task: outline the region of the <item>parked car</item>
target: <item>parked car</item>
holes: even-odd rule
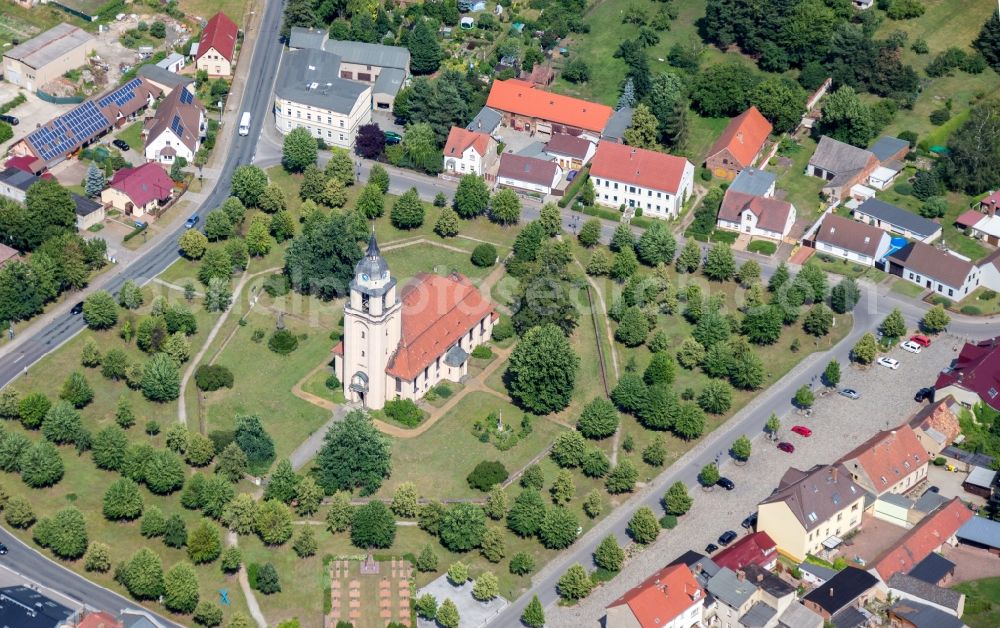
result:
[[[882,357],[877,360],[877,362],[879,365],[895,370],[899,368],[900,363],[896,360],[891,358],[886,357]]]
[[[706,555],[710,555],[715,552],[719,549],[717,545],[713,543],[710,543],[706,546],[704,551]]]
[[[933,401],[935,390],[933,387],[925,387],[918,390],[915,395],[914,398],[915,401],[920,402],[927,400]]]
[[[17,126],[19,123],[19,119],[15,116],[7,114],[0,114],[0,121],[6,122],[12,126]]]
[[[922,346],[914,341],[907,341],[900,344],[900,347],[904,350],[915,354],[919,354],[922,350]]]
[[[722,546],[726,546],[736,539],[738,536],[736,532],[731,530],[728,530],[718,537],[718,543]]]
[[[920,334],[915,335],[911,336],[910,341],[916,343],[925,348],[929,347],[932,342],[930,338],[924,335]]]
[[[794,453],[795,449],[794,445],[788,442],[780,442],[777,446],[778,449],[787,453]]]
[[[129,144],[123,140],[119,139],[112,140],[113,145],[118,148],[122,151],[126,151],[130,150]]]
[[[77,303],[71,308],[70,313],[72,315],[80,315],[83,311],[83,301]]]
[[[395,145],[400,143],[403,139],[401,135],[393,131],[384,131],[385,143],[388,145]]]
[[[578,170],[570,170],[566,177],[567,182],[571,182],[577,176],[578,172]]]
[[[758,512],[753,512],[748,516],[741,522],[741,526],[745,529],[751,529],[756,525],[758,517]]]
[[[844,388],[839,391],[840,396],[841,395],[855,400],[860,398],[860,393],[854,389],[848,388]]]
[[[724,488],[728,491],[734,490],[735,486],[734,482],[728,478],[724,477],[720,477],[716,484],[719,486]]]
[[[791,428],[791,431],[804,437],[808,437],[812,435],[812,431],[810,428],[800,425],[796,425]]]
[[[2,543],[0,543],[0,555],[5,555],[9,552],[7,546]]]
[[[940,490],[938,486],[934,485],[932,485],[925,490],[923,494],[931,493],[935,493],[935,494],[939,493]]]
[[[200,217],[196,215],[192,215],[185,221],[184,225],[186,229],[190,229],[194,228],[199,221]]]

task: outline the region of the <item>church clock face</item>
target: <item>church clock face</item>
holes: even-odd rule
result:
[[[370,279],[367,273],[362,273],[361,277],[363,282],[368,282]]]

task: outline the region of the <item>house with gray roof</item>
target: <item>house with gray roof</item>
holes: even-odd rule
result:
[[[353,41],[327,40],[323,48],[326,52],[332,52],[340,58],[339,77],[371,84],[374,88],[372,94],[372,105],[375,109],[391,111],[396,94],[402,89],[409,75],[410,59],[410,51],[404,47]]]
[[[909,142],[895,137],[887,136],[881,136],[868,150],[875,155],[878,160],[882,163],[894,160],[900,160],[904,158],[910,148]]]
[[[891,594],[895,597],[926,604],[956,617],[961,617],[964,612],[965,595],[955,590],[942,587],[929,583],[907,574],[897,573],[889,578],[887,585]]]
[[[601,136],[603,140],[624,143],[624,132],[631,126],[634,109],[629,107],[622,107],[614,112],[606,124]]]
[[[826,136],[822,136],[806,168],[806,174],[826,180],[822,190],[824,195],[835,201],[843,201],[850,197],[851,188],[865,181],[880,164],[878,158],[870,151],[847,144]]]
[[[815,588],[803,598],[803,603],[812,610],[829,619],[846,609],[861,607],[874,597],[878,579],[869,573],[853,566],[848,566],[820,587]]]
[[[0,195],[20,203],[24,203],[28,189],[42,177],[11,167],[0,171]],[[74,204],[74,210],[77,217],[77,228],[81,230],[86,229],[104,220],[105,216],[104,207],[96,201],[71,193]]]
[[[740,618],[744,616],[758,600],[757,593],[758,589],[756,585],[748,580],[743,572],[738,573],[726,568],[721,568],[707,583],[706,588],[708,592],[716,601],[714,614],[722,624],[736,625]]]
[[[836,571],[832,569],[806,561],[804,561],[798,566],[802,576],[802,581],[812,586],[819,586],[829,580],[836,575]]]
[[[137,76],[144,78],[158,87],[167,95],[175,89],[179,87],[187,87],[194,84],[194,77],[175,73],[167,69],[154,64],[147,64],[140,67],[137,72]],[[188,89],[193,92],[193,88]]]
[[[826,215],[815,237],[814,243],[817,251],[869,266],[874,266],[877,261],[881,260],[889,253],[891,246],[891,239],[887,232],[861,222],[830,213]]]
[[[890,233],[902,236],[910,240],[918,240],[929,244],[941,237],[942,229],[940,224],[896,206],[873,197],[866,200],[852,212],[856,220],[872,225]]]
[[[296,26],[291,28],[288,43],[289,50],[310,49],[315,49],[322,50],[327,40],[327,34],[325,30],[320,29]]]
[[[782,615],[796,601],[796,589],[776,575],[757,565],[751,564],[738,571],[723,567],[707,581],[706,589],[715,602],[714,607],[709,608],[706,617],[710,619],[714,617],[721,625],[739,625],[749,628],[762,628],[776,625],[778,616]]]
[[[740,192],[751,196],[768,197],[773,197],[775,191],[776,175],[770,172],[753,168],[745,168],[739,172],[726,191]]]
[[[824,623],[822,617],[802,604],[796,601],[789,605],[788,607],[778,618],[776,628],[822,628]]]
[[[907,575],[937,586],[941,586],[947,583],[954,574],[956,566],[953,562],[945,558],[940,554],[933,552],[929,554],[909,571]]]
[[[991,520],[981,517],[973,517],[961,526],[955,535],[961,543],[988,550],[994,554],[1000,554],[1000,522]]]
[[[948,251],[944,251],[920,241],[913,241],[902,248],[886,256],[887,272],[956,301],[961,300],[979,285],[980,269],[968,260]]]
[[[315,138],[323,140],[326,144],[349,149],[353,147],[358,128],[371,121],[371,98],[372,88],[370,84],[342,78],[340,70],[341,61],[337,54],[315,49],[304,49],[285,53],[275,88],[274,110],[276,127],[283,135],[295,128],[306,128]]]
[[[960,619],[931,606],[911,600],[900,600],[891,606],[887,612],[890,625],[900,625],[915,628],[963,628],[967,625]]]
[[[480,132],[492,135],[495,130],[500,126],[503,118],[502,113],[485,105],[476,115],[466,128],[467,130]]]

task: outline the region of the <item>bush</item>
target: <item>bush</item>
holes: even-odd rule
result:
[[[977,299],[983,301],[993,300],[997,296],[997,292],[992,290],[986,289],[979,295],[978,295]]]
[[[423,420],[423,413],[413,401],[408,399],[394,399],[386,402],[384,408],[386,416],[397,422],[409,427],[415,427]]]
[[[509,318],[504,316],[493,326],[491,337],[492,335],[493,340],[500,342],[512,337],[514,334],[514,330],[512,322]]]
[[[677,524],[677,517],[673,515],[666,515],[661,517],[659,521],[661,528],[666,529],[673,529]]]
[[[966,305],[960,308],[960,313],[968,315],[982,315],[982,310],[978,306],[972,305]]]
[[[497,258],[497,251],[494,245],[487,243],[483,243],[476,246],[471,255],[471,261],[475,266],[484,268],[493,266]]]
[[[489,491],[494,485],[503,483],[510,476],[503,464],[497,461],[481,461],[467,477],[467,481],[470,487],[484,492]]]
[[[324,385],[330,390],[334,391],[339,390],[342,386],[342,384],[335,374],[331,374],[325,379]]]
[[[905,181],[901,181],[894,186],[894,191],[899,194],[903,196],[910,196],[913,192],[913,188],[911,184]]]
[[[223,388],[232,388],[234,381],[232,372],[224,366],[220,365],[211,365],[203,364],[196,369],[195,378],[196,384],[199,390],[206,391],[213,391]]]
[[[492,350],[488,346],[484,345],[478,345],[472,350],[471,355],[473,358],[482,359],[488,359],[492,358],[493,354]]]
[[[296,350],[298,346],[298,340],[296,336],[286,329],[275,331],[271,336],[268,342],[268,347],[274,352],[280,355],[286,355]]]
[[[947,464],[947,460],[943,457],[941,456],[937,456],[933,461],[934,466],[944,466]]]

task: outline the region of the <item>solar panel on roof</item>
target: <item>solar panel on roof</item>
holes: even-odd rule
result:
[[[182,138],[184,133],[184,128],[181,121],[180,117],[178,115],[174,115],[170,125],[171,130],[179,137],[177,138]]]
[[[187,104],[191,104],[193,101],[193,95],[186,89],[182,89],[181,93],[180,98],[181,103]]]

